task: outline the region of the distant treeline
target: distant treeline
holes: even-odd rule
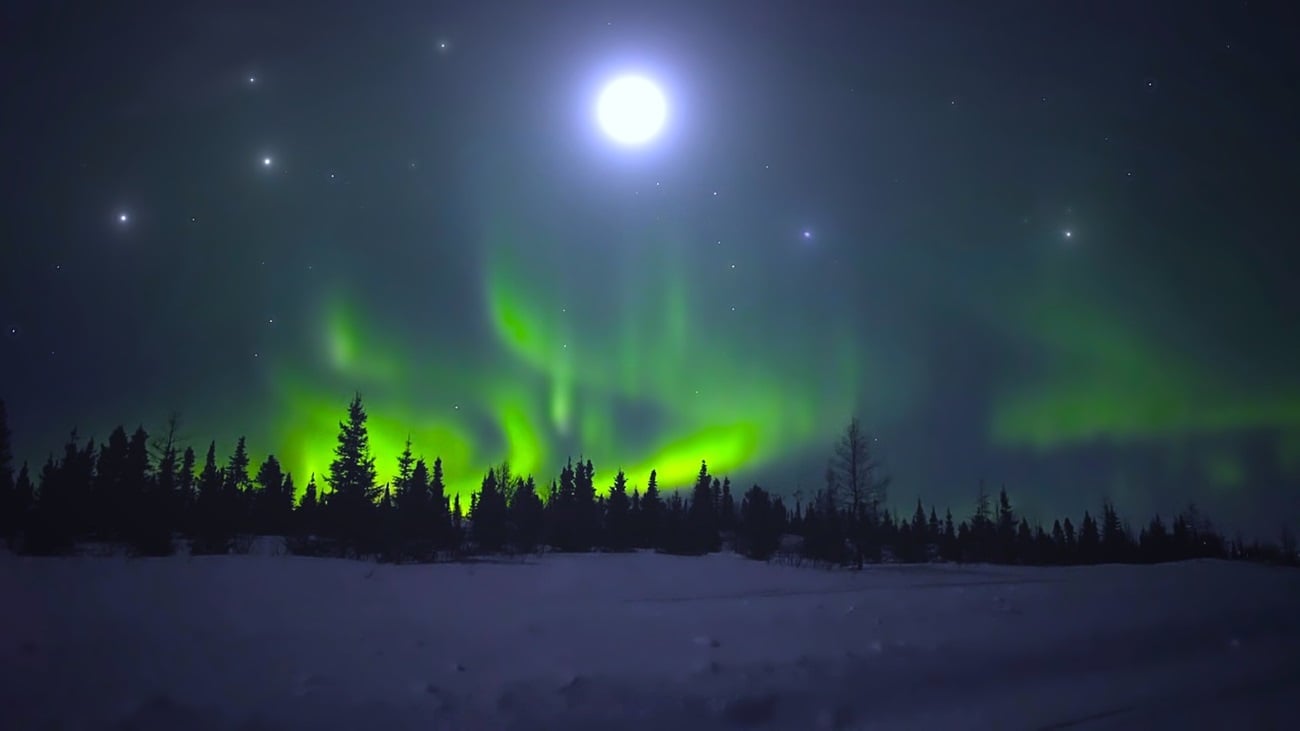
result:
[[[1278,543],[1227,542],[1193,505],[1166,524],[1158,515],[1134,535],[1110,502],[1103,503],[1099,519],[1086,512],[1077,527],[1068,517],[1046,528],[1017,515],[1005,488],[995,498],[980,483],[972,515],[959,521],[919,502],[909,520],[885,509],[888,481],[872,451],[873,441],[855,418],[844,430],[825,471],[825,484],[806,504],[796,498],[794,505],[756,485],[736,497],[728,479],[712,476],[703,462],[692,490],[661,492],[652,471],[644,493],[628,490],[626,474],[618,471],[604,495],[598,495],[592,461],[570,461],[543,491],[530,476],[513,474],[508,463],[489,469],[467,507],[445,493],[441,460],[429,464],[413,455],[410,443],[397,459],[397,476],[380,485],[368,442],[365,409],[359,394],[348,406],[329,471],[320,485],[312,475],[299,501],[294,480],[271,455],[253,473],[243,437],[221,465],[213,442],[200,463],[194,449],[179,445],[174,418],[161,438],[152,439],[142,427],[129,434],[119,426],[101,446],[72,434],[59,459],[51,455],[34,480],[25,463],[15,474],[4,406],[0,400],[0,534],[18,553],[62,556],[85,542],[120,543],[137,556],[169,555],[183,539],[195,555],[246,551],[251,535],[285,536],[292,553],[421,562],[452,559],[474,553],[530,553],[545,549],[574,552],[649,549],[691,556],[730,548],[755,559],[861,566],[867,563],[944,561],[1043,564],[1168,561],[1199,557],[1234,558],[1295,564],[1295,536],[1285,529]]]

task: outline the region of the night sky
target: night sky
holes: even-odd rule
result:
[[[665,486],[687,486],[705,458],[713,472],[789,494],[816,490],[837,434],[856,412],[894,478],[891,503],[906,513],[917,496],[967,515],[980,478],[1005,487],[1031,520],[1096,510],[1108,496],[1137,524],[1196,500],[1226,527],[1271,535],[1300,514],[1300,276],[1295,214],[1300,188],[1300,74],[1285,6],[1253,3],[951,2],[500,2],[64,3],[6,3],[0,27],[3,186],[0,273],[0,383],[19,457],[38,467],[72,430],[101,441],[118,422],[157,431],[178,410],[184,436],[201,454],[212,437],[224,456],[244,433],[255,456],[275,452],[299,480],[325,471],[344,410],[355,390],[364,395],[383,479],[409,433],[417,453],[442,457],[452,486],[464,492],[501,459],[547,484],[569,455],[593,458],[601,486],[622,466],[641,487],[652,466]],[[641,146],[619,145],[601,132],[594,109],[603,83],[630,71],[655,80],[668,101],[663,133]]]

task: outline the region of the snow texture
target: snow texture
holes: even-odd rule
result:
[[[44,559],[0,556],[0,727],[16,729],[706,729],[936,729],[1293,728],[1300,687],[1300,571],[1209,561],[1165,565],[1058,568],[929,565],[872,567],[860,573],[767,565],[724,554],[693,558],[649,554],[579,555],[406,567],[276,555],[127,560],[121,557]]]

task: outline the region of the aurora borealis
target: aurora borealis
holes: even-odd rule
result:
[[[464,493],[502,459],[546,484],[569,456],[594,459],[602,486],[621,467],[636,485],[657,468],[662,486],[685,487],[706,459],[712,472],[788,494],[815,490],[837,432],[856,413],[875,433],[901,511],[917,497],[964,513],[980,478],[1005,485],[1028,514],[1094,509],[1108,495],[1129,511],[1170,511],[1195,500],[1231,526],[1268,533],[1300,515],[1300,303],[1291,212],[1300,160],[1296,70],[1278,21],[1264,8],[1105,8],[1086,3],[1004,3],[999,10],[949,2],[800,8],[774,1],[749,3],[522,3],[385,3],[383,13],[344,1],[259,10],[198,3],[146,3],[127,12],[36,3],[6,13],[4,154],[9,175],[0,288],[0,381],[19,455],[37,466],[74,428],[99,440],[118,422],[159,430],[172,410],[181,412],[183,436],[201,450],[212,437],[224,455],[244,433],[254,454],[277,453],[300,485],[325,471],[343,410],[355,390],[365,397],[381,477],[388,476],[408,434],[417,452],[442,458],[452,487]],[[673,110],[663,136],[634,149],[602,139],[590,111],[601,83],[628,70],[655,78]]]

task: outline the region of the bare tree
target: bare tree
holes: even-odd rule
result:
[[[885,501],[889,480],[881,474],[882,467],[873,454],[872,445],[874,441],[855,416],[846,427],[832,457],[829,472],[833,474],[835,483],[845,494],[848,504],[855,519],[867,518],[874,523],[880,507]]]
[[[882,467],[873,453],[874,438],[866,432],[855,416],[846,427],[836,447],[827,471],[828,490],[843,491],[850,509],[848,534],[855,550],[857,565],[861,567],[877,524],[881,507],[885,502],[889,479],[882,474]]]

